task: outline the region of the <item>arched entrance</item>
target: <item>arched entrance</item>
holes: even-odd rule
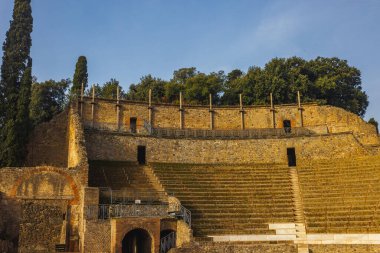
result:
[[[151,253],[152,245],[152,239],[147,231],[143,229],[135,229],[127,233],[122,241],[122,253]]]

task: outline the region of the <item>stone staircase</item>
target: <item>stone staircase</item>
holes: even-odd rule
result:
[[[182,204],[192,212],[192,228],[196,237],[223,235],[275,235],[275,231],[269,228],[269,223],[294,223],[294,218],[292,198],[292,187],[287,166],[278,164],[228,165],[201,165],[179,164],[151,164],[152,169],[167,192],[178,198]]]
[[[89,161],[89,187],[95,187],[104,188],[106,189],[101,189],[100,194],[101,201],[105,204],[111,200],[111,189],[112,191],[112,203],[124,203],[133,202],[136,200],[140,200],[144,202],[158,203],[161,202],[168,202],[166,194],[162,190],[146,173],[146,167],[140,165],[135,162],[117,161]]]
[[[348,160],[340,159],[330,161],[319,161],[298,167],[297,169],[305,219],[307,233],[380,233],[380,158],[377,156],[370,157],[357,158]]]

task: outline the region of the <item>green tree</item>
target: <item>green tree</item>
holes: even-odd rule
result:
[[[199,73],[196,75],[187,79],[185,85],[185,89],[184,98],[187,103],[194,104],[209,104],[209,94],[212,94],[213,104],[220,104],[220,96],[223,88],[224,78],[224,72],[220,71],[222,72],[214,73],[214,72],[207,75],[203,73]]]
[[[158,78],[155,78],[150,75],[146,75],[141,78],[139,83],[136,85],[133,84],[131,85],[127,94],[127,99],[134,100],[145,101],[148,99],[149,93],[149,89],[153,90],[152,91],[152,100],[156,102],[166,102],[168,101],[164,98],[165,96],[165,86],[167,82],[164,81]]]
[[[63,110],[67,104],[66,91],[68,87],[71,82],[69,79],[63,79],[60,81],[49,80],[41,83],[34,82],[32,86],[31,98],[30,109],[29,113],[31,121],[34,126],[40,123],[48,121],[53,118],[53,116],[63,111]]]
[[[379,134],[378,122],[373,118],[370,118],[368,122],[370,124],[374,125],[376,128],[377,134]]]
[[[28,116],[32,78],[31,74],[32,62],[30,55],[30,50],[32,42],[31,37],[31,33],[33,29],[33,21],[30,0],[15,0],[14,5],[12,21],[10,23],[10,27],[6,34],[6,39],[3,45],[3,60],[1,68],[0,95],[0,166],[19,166],[23,164],[26,152],[25,148],[29,131],[29,120]]]
[[[84,89],[86,89],[88,82],[87,62],[87,60],[85,56],[80,56],[77,61],[74,75],[73,80],[73,84],[71,90],[71,94],[76,96],[80,96],[83,83]]]
[[[314,60],[312,60],[308,63],[308,67],[313,75],[312,81],[314,81],[314,87],[313,92],[308,94],[308,96],[321,100],[328,104],[343,108],[360,116],[364,116],[368,103],[368,98],[366,94],[362,89],[361,84],[361,72],[356,68],[348,65],[347,61],[336,58],[327,58],[319,57]]]
[[[119,83],[120,82],[115,79],[111,78],[110,81],[107,82],[101,86],[98,92],[98,96],[102,98],[112,99],[116,99],[117,97],[117,88],[119,87],[119,92],[120,99],[125,99],[126,96],[125,93],[121,87],[120,87]]]
[[[231,105],[238,104],[239,102],[239,93],[243,93],[242,80],[242,76],[244,76],[244,74],[241,70],[237,69],[235,69],[228,73],[225,80],[223,88],[223,94],[221,98],[221,103],[227,105]]]

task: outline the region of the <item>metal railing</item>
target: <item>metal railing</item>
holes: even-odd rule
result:
[[[171,232],[171,233],[162,238],[161,237],[160,244],[160,253],[166,253],[172,248],[176,247],[176,234],[175,232]]]
[[[265,128],[226,130],[195,129],[162,128],[153,128],[148,122],[144,120],[143,128],[137,130],[137,134],[146,134],[162,138],[185,138],[208,139],[256,139],[272,137],[289,137],[311,135],[315,132],[307,128],[301,127],[272,128]],[[95,129],[105,131],[109,131],[131,133],[136,133],[124,125],[118,125],[114,123],[94,123],[90,121],[88,122],[84,122],[85,129]]]
[[[167,215],[167,205],[163,204],[152,205],[144,204],[119,205],[105,205],[89,205],[85,207],[85,211],[86,219],[91,220],[95,219],[99,219],[104,220],[112,218],[137,217],[161,217]]]
[[[130,204],[137,203],[152,204],[167,203],[168,199],[165,191],[161,191],[149,190],[135,190],[131,189],[121,190],[113,190],[107,187],[106,188],[102,187],[104,188],[99,188],[99,199],[101,204]]]
[[[191,228],[191,211],[186,208],[180,204],[176,203],[170,203],[169,206],[169,214],[176,217],[178,219],[180,219],[187,223],[190,228]]]
[[[145,130],[149,133],[147,134],[152,134],[153,132],[153,128],[150,123],[145,120],[144,121],[144,126]]]
[[[285,137],[298,136],[311,135],[313,132],[305,128],[298,127],[300,128],[268,128],[256,129],[234,130],[217,130],[195,129],[183,129],[161,128],[154,128],[152,135],[163,138],[189,138],[210,139],[214,139],[218,138],[223,139],[254,139],[270,137]]]

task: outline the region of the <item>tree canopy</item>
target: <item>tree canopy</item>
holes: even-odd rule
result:
[[[31,121],[34,126],[40,123],[48,121],[53,118],[53,116],[61,112],[64,108],[68,101],[67,100],[66,91],[69,85],[72,82],[68,79],[63,79],[60,81],[49,80],[41,83],[33,82],[31,96],[30,111],[29,113]]]
[[[30,50],[32,42],[31,35],[33,28],[33,21],[30,0],[15,0],[12,19],[10,23],[10,27],[6,34],[6,39],[3,45],[3,54],[1,70],[0,91],[0,166],[18,166],[22,165],[26,154],[26,146],[29,130],[29,113],[30,93],[32,81],[32,61],[30,55]]]
[[[193,67],[175,70],[171,79],[166,81],[151,75],[143,76],[139,83],[131,85],[126,95],[127,99],[140,100],[146,100],[148,96],[148,90],[152,88],[152,97],[154,101],[177,103],[179,99],[179,92],[183,92],[186,103],[191,104],[207,104],[210,92],[213,97],[213,103],[221,105],[236,105],[239,101],[239,94],[243,93],[243,100],[245,104],[269,104],[269,94],[272,93],[275,103],[280,104],[295,103],[297,99],[297,91],[301,92],[303,101],[313,101],[343,108],[360,116],[364,116],[368,103],[368,97],[362,89],[360,71],[355,67],[348,65],[347,61],[335,57],[331,58],[318,57],[308,61],[298,57],[290,58],[275,58],[270,61],[262,68],[254,66],[249,68],[246,73],[238,69],[233,70],[227,74],[222,71],[207,74],[199,72]]]
[[[76,64],[75,71],[73,79],[73,84],[71,88],[71,94],[74,95],[79,96],[81,93],[82,85],[83,83],[84,89],[87,87],[88,81],[87,61],[87,58],[84,56],[80,56],[78,59]]]

